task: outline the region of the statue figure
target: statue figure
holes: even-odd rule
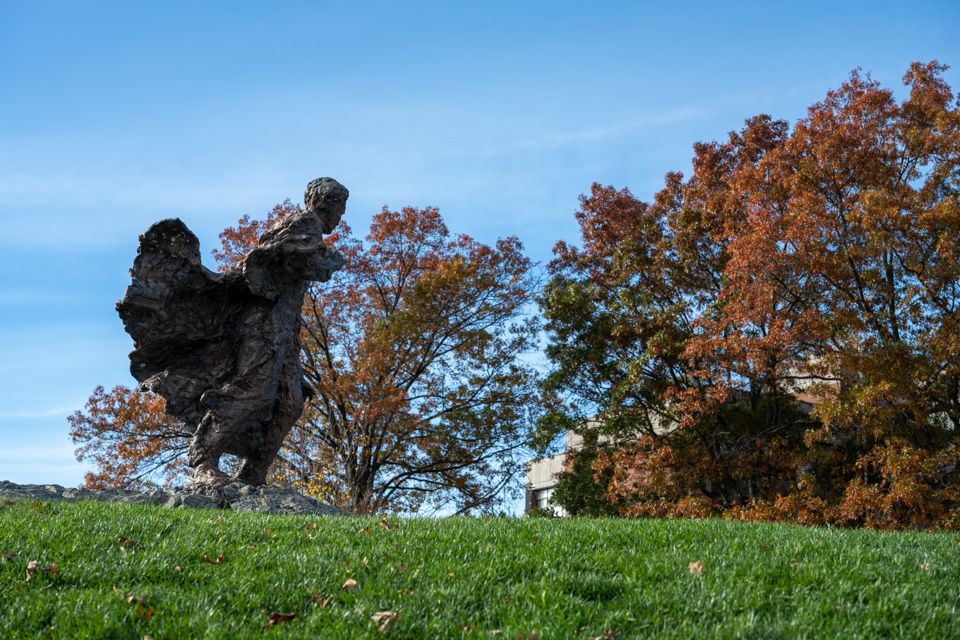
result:
[[[193,470],[187,486],[200,487],[237,481],[256,486],[262,485],[283,441],[302,413],[304,399],[314,393],[303,377],[300,359],[303,296],[311,281],[325,282],[344,265],[342,256],[324,245],[321,234],[333,232],[345,210],[348,190],[332,178],[320,178],[309,183],[304,196],[305,210],[283,216],[259,238],[259,243],[238,266],[218,275],[202,266],[198,239],[178,218],[156,222],[139,239],[138,255],[130,272],[132,282],[116,306],[125,328],[134,340],[134,350],[130,353],[131,371],[143,390],[155,391],[166,400],[166,412],[184,423],[194,432],[188,451],[188,464]],[[233,479],[218,469],[222,454],[236,454],[242,462]]]

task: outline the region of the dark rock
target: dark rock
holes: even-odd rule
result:
[[[186,424],[193,434],[187,462],[193,469],[189,486],[200,487],[231,482],[219,469],[219,458],[228,452],[242,459],[234,481],[257,486],[264,484],[267,471],[287,434],[301,414],[305,395],[314,393],[303,379],[300,358],[301,306],[309,281],[325,282],[344,264],[341,255],[325,246],[321,234],[333,231],[344,212],[349,191],[330,177],[311,181],[304,196],[307,209],[282,217],[266,232],[241,264],[219,275],[201,266],[199,240],[178,218],[159,221],[140,237],[139,251],[131,272],[131,283],[117,307],[125,328],[135,341],[130,357],[132,374],[140,383],[140,388],[158,393],[166,400],[166,412]]]
[[[256,486],[233,483],[215,486],[207,485],[193,489],[181,488],[140,492],[124,490],[96,490],[65,488],[58,485],[20,485],[0,480],[0,497],[45,502],[80,502],[86,500],[126,504],[143,504],[158,505],[169,508],[228,509],[240,512],[251,512],[277,514],[352,515],[349,512],[329,506],[291,490],[266,485]]]

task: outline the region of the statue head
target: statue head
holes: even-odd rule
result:
[[[327,177],[315,179],[307,185],[304,195],[304,204],[307,210],[319,216],[323,220],[323,233],[331,233],[338,224],[345,210],[345,204],[349,194],[348,190],[334,179]]]

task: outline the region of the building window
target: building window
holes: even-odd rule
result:
[[[537,490],[535,493],[535,507],[544,510],[553,510],[553,507],[549,504],[549,500],[553,493],[553,487]]]

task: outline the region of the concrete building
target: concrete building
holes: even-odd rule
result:
[[[527,463],[527,483],[525,507],[525,511],[530,511],[535,508],[550,510],[556,515],[565,517],[566,513],[561,507],[550,505],[549,500],[557,483],[556,474],[564,470],[567,453],[579,449],[582,444],[582,437],[571,431],[567,431],[565,435],[565,448],[563,452],[553,455],[533,460]]]

